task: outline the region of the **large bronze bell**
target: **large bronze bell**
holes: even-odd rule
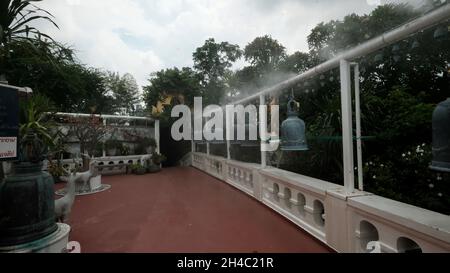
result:
[[[450,172],[450,97],[448,99],[438,104],[434,111],[432,120],[433,132],[433,141],[432,145],[433,159],[430,169],[437,171],[444,172]]]
[[[20,141],[18,162],[14,162],[12,174],[0,182],[0,246],[10,246],[28,243],[41,239],[50,234],[56,231],[58,227],[55,221],[54,204],[54,182],[52,176],[47,173],[42,171],[42,161],[45,156],[45,152],[46,148],[36,134],[31,131]]]
[[[287,119],[282,123],[281,128],[281,150],[286,151],[305,151],[309,149],[307,145],[305,133],[306,132],[305,125],[304,121],[298,117],[298,112],[295,107],[295,102],[293,98],[291,98],[287,106]]]

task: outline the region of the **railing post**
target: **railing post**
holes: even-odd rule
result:
[[[232,125],[231,115],[228,115],[226,112],[226,125],[225,123],[226,131],[225,138],[226,142],[227,158],[229,161],[231,158],[231,152],[230,147],[231,141],[230,143],[231,134],[234,134],[234,131],[230,131],[232,128],[231,123]],[[228,111],[228,108],[225,109]],[[234,115],[233,116],[234,118]]]
[[[352,129],[353,125],[352,120],[352,108],[351,87],[350,64],[347,60],[342,59],[340,62],[340,69],[341,91],[341,104],[342,126],[342,133],[343,137],[342,141],[343,147],[343,176],[345,189],[348,193],[352,193],[354,190],[354,170],[353,147],[353,134]]]
[[[261,153],[261,167],[264,168],[267,166],[267,160],[266,155],[267,155],[265,151],[263,151],[262,146],[264,144],[263,141],[265,140],[261,139],[260,147]],[[265,132],[268,130],[266,130],[267,126],[267,116],[265,115],[260,115],[259,120],[260,118],[260,128],[264,128]],[[260,106],[265,106],[265,95],[260,95]]]
[[[160,153],[160,122],[159,120],[155,120],[155,129],[154,127],[155,133],[155,140],[157,145],[156,148],[156,152],[159,153]]]
[[[361,136],[362,138],[361,127],[361,117],[360,94],[360,76],[359,65],[355,64],[354,68],[355,92],[355,109],[356,127],[357,149],[357,157],[358,179],[358,189],[363,192],[363,172],[362,149],[362,141]]]
[[[192,124],[189,124],[191,131],[191,152],[194,153],[196,152],[196,145],[194,141],[194,131],[192,127]]]
[[[207,141],[205,137],[207,152],[208,157],[210,154],[210,142]],[[207,119],[206,120],[207,122]]]
[[[106,154],[105,143],[103,143],[102,148],[102,157],[106,157]],[[107,121],[105,117],[103,120],[103,126],[107,127],[105,126],[107,126]]]

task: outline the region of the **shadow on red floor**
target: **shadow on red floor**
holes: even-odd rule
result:
[[[330,252],[331,250],[301,229],[256,200],[221,181],[193,168],[185,167],[163,169],[160,173],[141,176],[134,175],[120,176],[104,176],[101,182],[113,185],[110,190],[92,195],[76,197],[69,223],[72,228],[69,240],[80,242],[82,252],[209,252],[322,252]]]

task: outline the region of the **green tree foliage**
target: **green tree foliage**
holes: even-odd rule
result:
[[[139,101],[139,88],[134,78],[131,74],[127,73],[122,76],[118,73],[108,71],[106,72],[105,81],[106,86],[113,98],[114,103],[114,107],[120,114],[125,115],[133,115],[136,111],[136,105]]]
[[[309,57],[306,53],[296,52],[292,55],[288,55],[284,46],[270,36],[266,35],[261,37],[257,37],[245,47],[244,52],[245,60],[251,64],[233,73],[228,75],[228,89],[230,97],[227,100],[234,100],[238,97],[242,97],[255,92],[264,87],[271,86],[288,78],[294,76],[295,73],[306,70],[310,63]]]
[[[326,60],[345,50],[355,46],[371,38],[375,37],[416,17],[419,13],[407,4],[388,4],[377,7],[370,15],[360,15],[352,14],[345,16],[343,20],[333,20],[326,23],[322,22],[315,27],[308,36],[308,44],[310,49],[310,53],[317,64]]]
[[[49,36],[30,26],[29,23],[40,19],[45,20],[51,23],[56,27],[58,27],[53,20],[53,16],[48,12],[35,6],[32,2],[38,2],[42,0],[0,0],[0,44],[4,46],[8,45],[11,41],[24,40],[32,41],[35,38],[30,37],[30,33],[34,36],[42,36],[51,39]]]
[[[78,62],[72,49],[57,42],[47,35],[34,28],[29,26],[29,23],[39,20],[45,20],[55,25],[52,15],[31,3],[37,1],[1,0],[0,5],[0,75],[12,85],[31,87],[35,93],[44,95],[53,102],[57,110],[68,112],[83,112],[88,113],[93,106],[98,113],[111,113],[116,110],[111,108],[112,97],[108,96],[103,74],[100,70],[87,67]]]
[[[216,43],[214,39],[210,38],[211,39],[206,40],[203,46],[197,48],[195,52],[193,53],[194,67],[199,73],[202,77],[202,81],[205,83],[216,80],[223,80],[225,75],[226,71],[230,69],[233,63],[241,57],[242,53],[238,45],[234,45],[227,42]]]
[[[312,67],[312,63],[311,56],[307,53],[305,53],[297,51],[292,54],[293,55],[288,55],[284,60],[284,61],[280,63],[280,70],[283,71],[296,73],[298,74],[306,71],[310,68]]]
[[[205,103],[211,104],[220,102],[225,93],[227,75],[229,75],[232,64],[242,56],[242,53],[238,45],[234,45],[227,42],[216,43],[214,39],[212,38],[206,40],[203,46],[197,48],[193,55],[194,67],[200,76],[201,77],[202,93]]]
[[[28,133],[33,133],[37,134],[44,143],[50,147],[53,146],[53,139],[51,135],[50,129],[52,126],[52,121],[48,117],[48,113],[53,111],[54,107],[51,101],[46,97],[42,95],[37,94],[30,97],[26,100],[20,100],[20,110],[19,114],[20,126],[20,135],[21,139],[25,138]]]
[[[175,98],[172,103],[173,104],[182,103],[193,107],[194,97],[199,95],[201,91],[201,83],[200,85],[201,76],[189,67],[185,67],[181,69],[175,68],[162,70],[152,74],[149,80],[149,85],[143,87],[144,91],[144,99],[150,111],[151,111],[152,107],[157,105],[158,102],[164,100],[169,96],[173,96]],[[171,108],[166,108],[164,117],[169,117],[170,115]]]
[[[286,52],[285,47],[278,42],[278,41],[267,35],[256,38],[250,43],[245,47],[244,52],[245,60],[249,62],[253,67],[257,68],[260,73],[262,73],[276,69],[283,62],[286,57]]]
[[[165,154],[168,158],[167,164],[174,165],[190,150],[190,142],[186,141],[182,142],[175,142],[171,136],[171,126],[175,119],[171,118],[171,114],[172,106],[179,104],[185,104],[193,108],[194,101],[194,97],[202,94],[203,87],[201,83],[202,77],[191,68],[185,67],[181,69],[175,68],[162,70],[155,73],[151,74],[149,81],[149,85],[143,87],[144,91],[144,98],[148,111],[152,111],[152,107],[158,107],[158,102],[166,100],[169,96],[173,98],[170,105],[164,105],[161,113],[157,114],[160,120],[161,146],[161,153]]]
[[[113,100],[111,96],[108,96],[105,84],[103,71],[93,68],[89,68],[77,62],[73,53],[73,50],[57,43],[39,40],[33,42],[34,47],[39,49],[38,53],[27,43],[19,41],[10,44],[11,51],[10,56],[3,64],[4,73],[7,77],[10,84],[21,86],[27,86],[33,89],[34,92],[45,95],[53,101],[58,110],[66,112],[80,112],[89,113],[91,108],[95,107],[97,113],[112,113],[115,109],[111,108]]]
[[[30,47],[37,53],[39,53],[39,48],[34,47],[35,41],[44,38],[52,40],[52,38],[39,30],[29,25],[32,22],[39,20],[44,20],[58,27],[53,20],[53,16],[48,12],[37,7],[31,2],[37,2],[41,0],[31,0],[27,1],[23,0],[1,0],[0,3],[0,80],[5,81],[6,77],[3,72],[5,69],[3,65],[5,61],[9,58],[11,49],[10,45],[15,42],[28,43]]]

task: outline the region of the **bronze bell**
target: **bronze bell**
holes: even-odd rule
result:
[[[304,121],[298,117],[298,112],[295,108],[295,102],[293,98],[291,98],[288,103],[287,107],[288,111],[287,112],[288,118],[282,123],[281,128],[281,150],[286,151],[304,151],[309,150],[306,140],[305,131],[306,133],[305,125]]]
[[[435,171],[444,172],[450,172],[450,97],[448,99],[438,104],[434,111],[432,120],[433,134],[433,140],[432,147],[433,159],[430,168]]]

